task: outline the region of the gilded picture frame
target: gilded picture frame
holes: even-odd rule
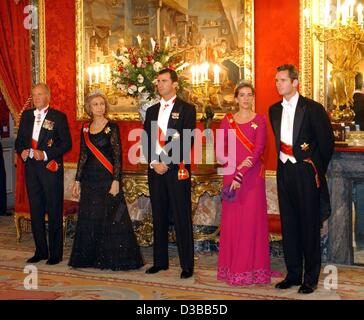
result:
[[[325,1],[315,0],[300,0],[300,92],[305,96],[316,100],[327,108],[326,100],[326,79],[325,44],[317,40],[314,34],[312,21],[323,21]],[[307,19],[309,19],[309,26],[307,26]],[[307,13],[309,14],[309,18],[307,18]],[[305,8],[307,12],[305,15]]]
[[[254,82],[254,0],[240,0],[239,14],[235,12],[229,12],[228,17],[236,15],[240,22],[244,31],[242,35],[231,29],[231,21],[222,16],[217,19],[209,21],[198,16],[189,15],[183,6],[189,5],[190,0],[145,1],[133,0],[97,0],[91,1],[75,0],[76,9],[76,109],[77,120],[82,120],[87,117],[84,111],[85,98],[90,90],[87,68],[91,62],[90,45],[90,32],[97,36],[97,32],[109,33],[108,46],[115,49],[115,41],[120,34],[120,30],[124,30],[125,36],[125,46],[130,47],[137,46],[136,36],[147,28],[154,30],[158,36],[154,34],[155,38],[160,36],[160,43],[164,43],[165,35],[169,33],[167,23],[153,25],[153,15],[144,15],[139,13],[146,5],[149,14],[151,10],[156,12],[155,19],[163,19],[163,14],[172,15],[178,10],[177,21],[185,21],[178,26],[188,28],[193,21],[198,21],[198,31],[204,36],[215,32],[214,40],[221,41],[226,38],[232,39],[241,46],[236,49],[241,49],[243,53],[239,55],[235,52],[229,63],[234,64],[234,58],[239,60],[238,66],[243,68],[243,73],[239,72],[239,81],[243,78]],[[107,94],[115,102],[108,115],[113,120],[127,120],[136,121],[140,120],[138,109],[138,101],[133,98],[116,96],[111,93]],[[90,26],[90,6],[94,2],[94,12],[100,13],[103,6],[111,6],[113,14],[118,6],[124,6],[124,15],[120,19],[132,25],[135,30],[128,33],[129,28],[115,27],[113,23],[108,30],[106,21],[100,18],[97,27]],[[235,8],[239,1],[231,0],[216,0],[215,6],[221,8],[225,13],[229,11],[230,5]],[[214,120],[222,119],[230,107],[220,105],[215,111]],[[198,119],[203,116],[203,107],[197,105]],[[207,6],[206,1],[198,0],[205,5],[206,9],[213,10],[213,5]],[[175,36],[179,38],[180,27],[178,27]],[[182,29],[182,33],[188,33],[188,31]],[[196,0],[190,3],[195,6]],[[145,36],[143,41],[150,39]],[[206,36],[208,45],[210,39]],[[232,99],[230,94],[229,104]]]

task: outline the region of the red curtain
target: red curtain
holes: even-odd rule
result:
[[[31,68],[30,39],[29,41],[30,32],[24,26],[24,21],[28,14],[24,14],[24,8],[28,3],[28,1],[22,1],[17,5],[14,0],[2,0],[0,3],[0,88],[4,96],[8,106],[13,115],[17,124],[18,121],[18,114],[29,96],[31,83]]]
[[[24,27],[24,21],[28,14],[24,13],[24,7],[28,4],[28,0],[19,1],[9,0],[0,0],[0,89],[12,114],[17,126],[19,119],[19,113],[29,96],[31,84],[31,71],[30,32]],[[28,198],[26,193],[24,177],[24,166],[19,156],[17,160],[16,181],[16,198],[15,211],[28,211]]]

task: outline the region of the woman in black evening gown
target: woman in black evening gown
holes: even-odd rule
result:
[[[75,197],[80,196],[80,202],[77,226],[69,265],[73,267],[80,268],[90,267],[102,269],[123,270],[138,269],[144,265],[126,205],[125,199],[120,187],[121,175],[121,148],[119,128],[115,123],[109,122],[105,116],[108,108],[107,98],[102,93],[95,93],[87,97],[85,109],[92,119],[91,123],[85,123],[81,131],[80,153],[73,193]]]

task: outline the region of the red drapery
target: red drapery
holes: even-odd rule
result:
[[[2,0],[0,3],[0,89],[13,116],[17,125],[19,118],[19,113],[29,96],[31,84],[30,33],[24,26],[24,19],[28,16],[24,12],[24,7],[28,4],[28,0],[19,1],[9,0]],[[24,166],[19,156],[17,160],[16,185],[16,200],[15,211],[28,211],[28,198],[26,192],[24,178]]]

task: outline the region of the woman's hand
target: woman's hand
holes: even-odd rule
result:
[[[245,158],[237,168],[239,170],[243,167],[252,167],[252,160],[251,162],[252,157],[250,156],[249,156]]]
[[[114,180],[111,185],[111,187],[109,191],[109,193],[113,195],[114,196],[116,196],[119,192],[119,181],[115,180]]]
[[[233,180],[231,184],[230,191],[232,190],[236,190],[236,189],[240,188],[240,183],[236,182],[238,181]]]
[[[77,199],[80,197],[81,188],[80,183],[79,181],[75,181],[73,186],[72,189],[72,196]]]

